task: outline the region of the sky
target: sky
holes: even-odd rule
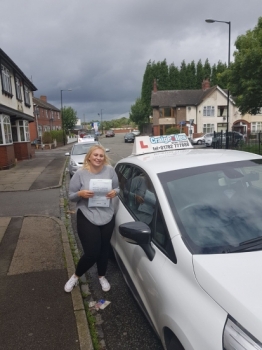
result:
[[[160,0],[0,0],[1,15],[0,26],[0,47],[16,64],[37,88],[34,97],[47,96],[47,101],[61,109],[61,89],[63,106],[72,107],[82,121],[100,120],[102,110],[102,120],[110,120],[129,116],[130,108],[140,96],[144,72],[149,60],[157,62],[166,59],[168,66],[172,63],[179,67],[183,59],[187,63],[201,60],[203,64],[207,58],[212,66],[219,61],[228,63],[229,24],[223,23],[206,23],[205,19],[211,18],[217,20],[231,22],[231,60],[234,61],[235,39],[255,27],[262,12],[262,0]]]

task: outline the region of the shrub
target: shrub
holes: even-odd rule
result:
[[[168,135],[174,134],[178,134],[180,133],[180,129],[175,127],[171,127],[171,128],[166,129],[165,134]]]

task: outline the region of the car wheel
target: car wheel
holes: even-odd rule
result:
[[[126,139],[125,142],[126,143],[127,143]]]
[[[197,143],[198,145],[202,145],[202,140],[198,140]]]
[[[165,341],[166,349],[169,350],[185,350],[184,348],[178,339],[172,331],[168,329],[166,329],[165,332]]]

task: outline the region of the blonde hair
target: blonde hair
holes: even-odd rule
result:
[[[103,165],[111,165],[110,160],[110,159],[106,154],[106,152],[103,146],[99,145],[95,145],[91,147],[90,147],[84,159],[83,165],[82,169],[90,170],[90,163],[89,159],[92,153],[97,149],[99,149],[103,151],[104,153],[104,161]]]

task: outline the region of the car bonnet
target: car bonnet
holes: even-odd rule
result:
[[[193,255],[193,263],[196,279],[202,288],[229,314],[262,343],[262,300],[261,296],[262,286],[262,281],[260,269],[262,265],[262,251],[227,254],[205,255]]]

